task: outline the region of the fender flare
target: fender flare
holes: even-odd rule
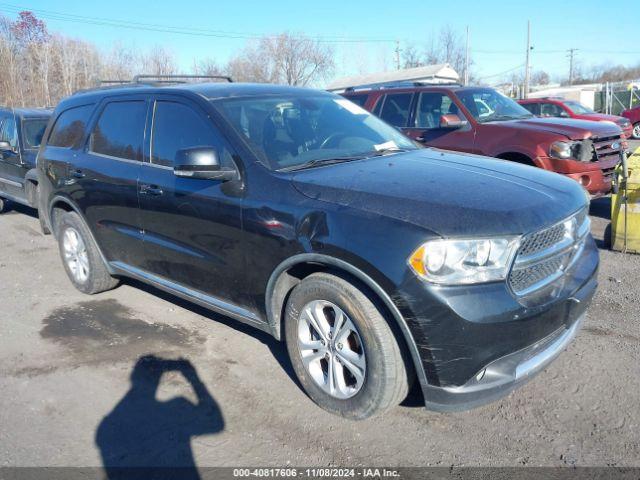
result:
[[[33,168],[29,170],[28,170],[25,176],[25,180],[32,181],[36,182],[34,183],[39,183],[39,179],[38,172],[37,168]]]
[[[280,327],[281,316],[273,310],[272,300],[278,280],[288,270],[295,265],[303,263],[314,263],[330,267],[334,267],[347,273],[359,280],[375,293],[391,314],[404,338],[420,384],[423,387],[428,385],[427,378],[417,345],[406,321],[399,310],[390,297],[382,287],[366,273],[349,263],[334,257],[321,254],[309,253],[302,253],[289,258],[280,263],[272,273],[268,282],[265,297],[267,320],[275,337],[281,340]]]

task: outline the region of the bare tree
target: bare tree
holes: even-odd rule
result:
[[[542,70],[538,70],[533,73],[531,77],[531,83],[534,85],[548,85],[550,82],[550,77],[548,73],[546,71]]]
[[[287,33],[283,33],[274,37],[264,37],[258,41],[248,46],[238,55],[232,58],[227,67],[233,78],[239,80],[304,86],[316,83],[327,78],[334,69],[333,50],[326,46],[312,39]]]
[[[422,51],[410,44],[403,49],[403,63],[405,68],[409,68],[427,65],[449,63],[461,76],[465,70],[466,47],[463,37],[450,26],[444,26],[437,35],[432,35],[426,43]],[[470,69],[474,62],[470,57],[469,64]],[[470,82],[475,78],[470,71]]]

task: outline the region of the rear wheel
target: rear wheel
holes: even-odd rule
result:
[[[288,351],[296,374],[307,394],[323,409],[350,419],[364,419],[388,409],[400,403],[407,396],[409,381],[400,346],[383,314],[364,293],[350,282],[338,276],[325,273],[315,273],[304,279],[291,293],[286,309],[285,332]]]
[[[634,124],[634,129],[633,127],[632,135],[634,139],[640,140],[640,122]]]
[[[61,258],[68,276],[75,287],[83,293],[94,294],[115,288],[119,284],[118,280],[110,275],[94,241],[88,229],[77,213],[73,212],[64,212],[57,224],[57,236]]]

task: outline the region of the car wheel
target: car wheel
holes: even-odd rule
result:
[[[338,276],[325,273],[315,273],[306,278],[294,288],[287,303],[285,322],[285,333],[288,351],[293,367],[300,382],[307,393],[320,407],[332,413],[355,420],[364,419],[397,405],[407,396],[409,380],[400,346],[381,310],[362,291],[350,282]]]
[[[640,140],[640,122],[634,124],[634,127],[632,133],[633,138],[637,140]]]
[[[2,198],[0,198],[0,213],[3,213],[5,208],[5,200]]]
[[[88,229],[78,214],[74,212],[64,212],[57,223],[57,236],[61,258],[66,272],[74,286],[83,293],[94,294],[115,288],[120,281],[110,275],[94,241]]]

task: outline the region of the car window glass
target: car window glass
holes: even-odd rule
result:
[[[24,120],[22,127],[22,133],[24,148],[30,149],[34,149],[38,148],[42,140],[48,121],[48,119],[31,119],[29,120]]]
[[[544,117],[555,117],[566,116],[566,112],[559,106],[555,104],[551,103],[542,103],[541,106],[540,115]]]
[[[398,94],[390,94],[386,95],[380,116],[384,120],[388,123],[394,126],[401,127],[407,126],[410,111],[410,107],[413,94],[411,93],[400,93]]]
[[[176,153],[181,149],[193,147],[212,147],[217,151],[222,166],[232,166],[233,162],[231,153],[215,130],[213,125],[190,107],[180,103],[169,101],[156,101],[153,125],[151,162],[158,165],[173,166]]]
[[[451,114],[462,116],[457,106],[447,94],[436,92],[421,92],[419,98],[415,121],[415,126],[419,128],[439,128],[441,116]]]
[[[522,104],[523,107],[530,112],[535,115],[540,115],[540,105],[537,103],[525,103],[527,104]]]
[[[368,95],[364,94],[359,94],[361,95],[352,95],[344,97],[346,98],[350,101],[362,107],[365,105],[368,98]]]
[[[90,148],[92,152],[128,160],[143,161],[143,144],[146,115],[146,101],[123,101],[108,103],[102,112],[91,135]]]
[[[59,115],[51,132],[47,144],[51,146],[60,147],[73,147],[82,139],[88,119],[93,109],[94,105],[90,104],[71,108],[64,111]]]
[[[15,119],[12,114],[11,116],[7,117],[3,123],[0,132],[0,141],[8,142],[12,147],[17,148],[17,133]]]

